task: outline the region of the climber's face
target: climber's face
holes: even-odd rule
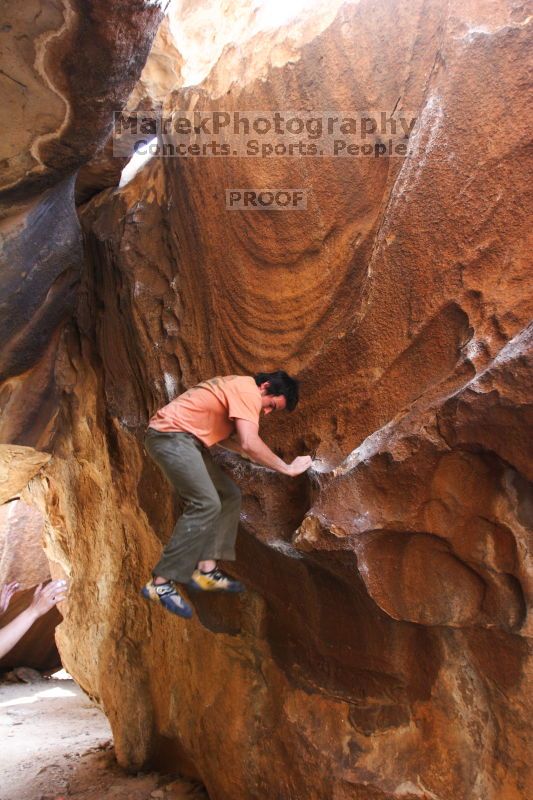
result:
[[[260,386],[263,413],[266,415],[274,411],[282,410],[286,408],[286,398],[282,395],[269,395],[268,392],[269,385],[267,381]]]

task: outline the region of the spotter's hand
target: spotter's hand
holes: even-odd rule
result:
[[[19,582],[10,582],[10,583],[3,585],[0,590],[0,613],[3,614],[7,609],[12,596],[19,588]]]
[[[41,583],[35,590],[32,601],[29,607],[35,616],[37,618],[43,615],[58,603],[66,599],[68,586],[66,580],[56,580],[49,583],[45,586]]]

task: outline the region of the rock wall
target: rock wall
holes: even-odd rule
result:
[[[112,723],[119,762],[134,770],[148,761],[201,778],[214,800],[274,798],[281,800],[523,800],[531,795],[528,755],[531,662],[528,658],[531,574],[526,543],[532,515],[528,434],[531,429],[531,304],[525,229],[527,188],[525,96],[529,25],[521,2],[363,2],[343,5],[330,25],[288,48],[289,61],[269,59],[271,36],[258,35],[244,52],[242,74],[235,66],[235,51],[225,52],[201,86],[171,93],[164,110],[220,108],[222,86],[225,108],[398,109],[419,119],[408,159],[153,159],[124,188],[103,190],[81,209],[85,258],[76,314],[59,333],[53,362],[54,414],[46,435],[54,457],[30,494],[45,515],[47,554],[72,580],[68,614],[57,635],[67,669],[104,707]],[[310,450],[316,455],[315,470],[294,481],[226,456],[222,460],[244,490],[236,572],[250,588],[245,596],[196,599],[194,619],[185,623],[143,604],[137,593],[171,530],[177,507],[164,479],[142,449],[142,433],[149,415],[184,387],[213,374],[254,371],[281,365],[302,380],[302,406],[291,415],[274,415],[262,424],[263,437],[286,459]],[[311,199],[307,212],[298,214],[226,212],[224,190],[232,186],[305,187]],[[27,424],[8,403],[3,417],[14,440],[27,443]]]
[[[64,329],[76,309],[83,257],[82,238],[74,203],[74,185],[77,169],[90,159],[109,136],[114,109],[120,111],[140,74],[161,17],[161,8],[149,0],[110,3],[84,0],[7,2],[0,9],[1,64],[0,87],[6,124],[0,145],[0,340],[0,441],[30,447],[12,448],[0,446],[0,562],[0,582],[18,580],[24,591],[14,598],[2,624],[27,605],[34,585],[50,577],[50,567],[42,551],[43,520],[38,510],[27,507],[41,480],[36,473],[50,459],[61,399],[61,386],[68,372],[60,344]],[[31,665],[42,669],[56,665],[58,656],[52,633],[60,617],[55,609],[37,622],[19,644],[2,662],[2,666]],[[55,578],[65,574],[59,564],[50,565]]]
[[[120,1],[112,4],[95,0],[69,0],[62,4],[41,0],[22,3],[9,0],[2,6],[2,91],[9,127],[2,139],[0,193],[1,274],[0,337],[3,343],[0,366],[2,420],[0,424],[0,440],[41,447],[49,440],[58,401],[54,375],[58,339],[63,327],[75,308],[83,254],[79,224],[75,211],[73,189],[76,170],[91,158],[110,134],[114,110],[120,110],[139,76],[161,17],[161,8],[149,0]]]

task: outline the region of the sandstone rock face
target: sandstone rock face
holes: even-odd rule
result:
[[[10,127],[2,142],[3,169],[0,200],[3,206],[21,202],[71,174],[103,144],[111,129],[114,111],[119,111],[142,70],[156,27],[161,18],[160,4],[149,0],[120,0],[111,5],[103,0],[69,0],[63,4],[40,0],[23,3],[7,0],[2,9],[2,39],[4,46],[2,68],[3,90]]]
[[[118,186],[123,168],[125,167],[129,160],[128,156],[120,157],[114,155],[114,139],[112,134],[105,144],[88,163],[81,167],[77,176],[75,188],[75,200],[77,205],[82,205],[105,188]]]
[[[0,504],[3,504],[19,495],[28,483],[51,458],[50,454],[39,452],[32,448],[13,445],[0,445]]]
[[[294,0],[290,3],[272,3],[267,0],[180,0],[171,0],[168,11],[168,27],[160,26],[166,40],[168,31],[183,60],[181,69],[184,86],[196,86],[208,76],[211,97],[222,97],[233,84],[242,86],[258,79],[270,78],[269,69],[283,66],[289,62],[299,60],[302,46],[310,42],[333,21],[342,0],[313,0],[312,5],[305,0]],[[159,53],[152,50],[146,68],[147,73],[151,68],[153,54],[157,68]]]
[[[141,71],[161,15],[159,4],[147,1],[109,3],[68,1],[63,4],[38,0],[25,3],[5,2],[1,10],[2,63],[0,70],[3,110],[10,127],[2,133],[0,191],[0,337],[3,345],[0,360],[0,441],[12,444],[0,448],[0,508],[0,582],[18,579],[24,590],[13,599],[4,623],[29,603],[34,585],[50,578],[50,567],[42,548],[44,517],[34,506],[33,490],[40,494],[39,469],[50,460],[50,453],[32,449],[36,446],[50,451],[54,426],[57,422],[61,387],[69,377],[68,361],[58,363],[58,347],[64,326],[74,312],[83,257],[81,233],[74,205],[75,170],[95,153],[109,135],[114,110],[120,111]],[[5,658],[1,666],[29,665],[46,669],[59,661],[52,633],[61,616],[54,610],[38,621],[16,649]],[[66,574],[59,566],[51,565],[54,578]]]
[[[165,16],[158,29],[157,34],[152,44],[148,58],[140,77],[129,97],[123,112],[126,115],[136,113],[152,116],[159,110],[167,95],[181,86],[183,82],[181,72],[183,64],[183,58],[177,47],[170,28],[169,17]]]
[[[55,456],[32,486],[31,499],[43,512],[49,562],[73,582],[68,614],[57,635],[66,667],[110,715],[119,761],[132,769],[150,761],[200,777],[214,800],[274,798],[281,800],[525,800],[531,795],[528,750],[531,679],[529,604],[532,572],[527,549],[531,526],[531,305],[525,228],[527,191],[525,94],[529,25],[521,2],[363,2],[343,5],[330,23],[299,43],[276,32],[277,53],[291,53],[273,64],[260,49],[269,36],[255,37],[253,60],[246,49],[241,73],[233,48],[225,52],[201,86],[173,93],[165,102],[165,113],[184,108],[220,109],[223,86],[225,109],[393,109],[418,118],[407,159],[154,159],[124,187],[101,192],[82,209],[85,261],[77,311],[50,356],[35,350],[32,365],[53,364],[51,410],[40,418],[36,404],[31,442],[13,400],[3,423],[28,445],[46,439]],[[243,597],[202,597],[195,601],[195,618],[185,623],[143,604],[137,594],[172,527],[178,507],[164,479],[141,447],[148,415],[183,388],[213,374],[254,371],[281,365],[302,378],[302,406],[291,415],[274,415],[262,424],[262,435],[285,459],[310,450],[317,457],[312,472],[293,481],[227,455],[220,458],[244,491],[236,573],[250,589]],[[305,214],[226,212],[225,189],[232,187],[306,187],[310,200]]]
[[[54,374],[58,340],[65,322],[73,313],[82,262],[81,234],[74,207],[73,187],[76,170],[104,144],[111,129],[114,111],[120,111],[139,76],[161,16],[159,4],[144,0],[112,3],[71,0],[63,4],[34,0],[28,3],[4,2],[1,19],[3,54],[1,78],[4,106],[10,125],[2,139],[0,191],[0,255],[2,266],[0,277],[0,336],[2,343],[0,370],[2,419],[0,423],[0,441],[41,447],[49,440],[58,401]]]
[[[163,101],[169,93],[180,87],[182,83],[181,68],[183,60],[175,45],[169,26],[169,19],[166,15],[159,27],[151,48],[148,60],[122,112],[122,118],[125,124],[137,115],[154,120],[160,114]],[[131,147],[125,147],[125,155],[121,158],[115,128],[102,148],[96,153],[92,159],[79,170],[76,183],[76,204],[80,205],[105,188],[118,186],[121,178],[121,172],[133,154]]]

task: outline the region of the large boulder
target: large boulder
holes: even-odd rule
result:
[[[163,102],[163,112],[249,109],[384,112],[417,119],[406,158],[154,158],[126,185],[101,191],[81,209],[85,256],[76,314],[40,290],[44,337],[37,322],[25,348],[23,320],[7,350],[4,424],[29,446],[52,442],[54,455],[28,496],[42,510],[47,555],[72,581],[68,613],[57,634],[63,662],[87,692],[101,702],[112,724],[118,761],[132,770],[152,762],[202,778],[213,800],[279,798],[354,800],[527,800],[532,788],[528,781],[529,624],[526,610],[532,587],[525,540],[531,524],[531,465],[525,439],[531,424],[531,315],[525,230],[528,176],[524,160],[526,71],[531,24],[521,3],[502,0],[383,2],[328,4],[289,27],[255,31],[239,51],[206,28],[221,55],[201,85],[173,91]],[[310,450],[316,458],[313,470],[295,481],[224,455],[220,460],[244,491],[236,573],[249,587],[243,597],[199,597],[192,621],[179,620],[144,603],[138,593],[172,528],[178,506],[164,478],[142,447],[143,430],[152,411],[201,378],[281,366],[302,380],[302,406],[291,415],[273,415],[261,425],[264,438],[286,459]],[[230,187],[304,189],[309,193],[306,213],[227,211],[224,192]],[[64,256],[60,270],[52,257],[38,267],[54,282],[63,274],[68,303],[73,275]],[[178,6],[192,16],[218,15],[210,2]],[[147,108],[154,80],[137,87]],[[48,387],[38,398],[27,391],[33,385]],[[240,18],[242,4],[224,9]]]
[[[73,380],[67,360],[58,365],[59,343],[76,307],[83,257],[81,232],[74,204],[74,185],[77,169],[91,158],[109,136],[115,111],[120,112],[139,76],[162,14],[160,4],[145,0],[109,3],[96,0],[70,0],[64,3],[34,0],[25,3],[6,1],[1,10],[2,63],[0,73],[3,112],[7,123],[1,142],[0,219],[0,442],[0,485],[0,583],[17,579],[23,590],[14,597],[2,625],[29,604],[35,585],[50,578],[51,570],[41,543],[46,529],[46,513],[36,510],[28,483],[46,494],[46,481],[36,476],[50,458],[54,433],[62,424],[59,408],[62,386]],[[2,663],[1,667],[25,664],[45,669],[59,662],[53,631],[61,617],[55,609],[40,619]],[[58,563],[51,566],[54,577],[67,574]]]
[[[114,112],[120,112],[140,74],[162,14],[161,6],[148,0],[121,1],[111,4],[98,0],[71,0],[63,5],[43,0],[21,3],[10,0],[2,6],[2,78],[4,108],[10,123],[2,139],[0,198],[1,237],[0,244],[1,339],[0,382],[4,385],[0,429],[1,441],[43,447],[49,441],[58,401],[54,374],[57,343],[64,325],[73,313],[83,258],[79,225],[75,211],[73,187],[76,171],[104,144],[112,128]]]
[[[259,34],[243,52],[242,72],[234,48],[228,48],[201,86],[175,92],[165,100],[164,113],[196,109],[225,109],[361,109],[411,115],[418,119],[406,159],[285,159],[155,158],[124,187],[104,191],[85,205],[81,217],[89,257],[77,322],[81,334],[63,342],[74,378],[65,389],[63,412],[68,421],[49,472],[50,556],[69,561],[78,599],[60,632],[63,657],[78,680],[101,699],[110,717],[121,762],[132,767],[167,759],[203,779],[213,798],[420,798],[497,800],[527,797],[528,569],[524,542],[530,519],[530,465],[525,441],[532,407],[527,376],[531,349],[524,206],[517,199],[529,182],[522,155],[526,132],[523,113],[529,25],[520,4],[420,2],[345,4],[327,27],[290,44],[276,63],[261,55],[273,35]],[[248,372],[281,365],[301,377],[303,401],[293,415],[273,415],[262,425],[263,436],[285,459],[311,450],[317,457],[312,473],[293,481],[225,456],[222,462],[243,488],[244,503],[236,572],[250,587],[244,598],[199,598],[191,623],[145,606],[136,594],[172,527],[177,507],[165,481],[141,447],[148,415],[186,386],[217,373]],[[227,187],[307,188],[306,213],[251,213],[225,210]]]

